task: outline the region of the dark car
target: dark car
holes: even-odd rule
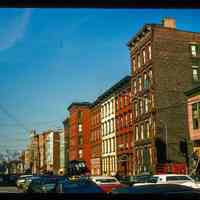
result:
[[[146,185],[129,187],[118,189],[112,191],[113,194],[119,194],[123,193],[132,194],[142,194],[140,195],[149,194],[159,194],[159,195],[163,194],[167,195],[168,194],[190,194],[194,193],[200,195],[200,190],[185,186],[181,185],[171,184],[154,184],[150,185]]]
[[[66,177],[62,176],[34,176],[28,179],[27,180],[25,184],[25,192],[28,193],[42,193],[46,192],[44,190],[44,185],[52,185],[57,184],[58,181],[66,181],[67,179]],[[55,188],[52,188],[53,192],[54,191],[53,189]]]
[[[96,184],[90,180],[88,179],[80,179],[77,181],[70,181],[69,179],[67,180],[60,180],[56,183],[54,182],[45,184],[43,188],[44,191],[46,191],[46,193],[54,193],[52,192],[59,193],[74,193],[78,194],[83,193],[104,193],[104,191]]]

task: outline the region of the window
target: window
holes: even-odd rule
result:
[[[141,116],[143,113],[143,101],[141,100],[139,100],[140,113]]]
[[[110,132],[113,132],[113,119],[111,119],[110,124]]]
[[[133,80],[133,93],[136,94],[137,92],[136,80]]]
[[[149,87],[149,81],[147,77],[147,74],[145,72],[144,77],[144,89],[148,89]]]
[[[111,112],[113,115],[114,111],[114,100],[112,98],[111,103]]]
[[[192,56],[196,56],[197,54],[197,47],[198,46],[194,45],[189,46],[191,47],[191,52]]]
[[[146,135],[148,139],[150,137],[150,133],[149,122],[147,120],[146,125]]]
[[[79,158],[82,158],[83,156],[83,150],[81,148],[79,151]]]
[[[200,102],[198,103],[196,103],[192,104],[192,117],[193,125],[193,129],[198,129],[200,126]]]
[[[151,94],[151,107],[154,108],[155,107],[154,96],[155,95]]]
[[[83,114],[81,111],[78,111],[78,121],[79,123],[82,122]]]
[[[111,112],[110,111],[110,103],[109,101],[107,105],[108,107],[108,114],[109,116]]]
[[[132,119],[133,121],[132,116],[132,112],[129,113],[130,119],[130,124],[132,124]]]
[[[126,112],[125,117],[125,127],[129,126],[128,125],[128,114]]]
[[[143,90],[142,89],[142,80],[141,75],[138,79],[139,85],[139,91]]]
[[[146,97],[144,98],[145,104],[145,113],[149,112],[148,111],[148,97]]]
[[[140,127],[140,133],[142,141],[144,138],[144,125],[142,123]]]
[[[139,139],[138,126],[135,126],[135,140],[138,141]]]
[[[119,104],[120,110],[122,108],[123,96],[120,96],[120,106]]]
[[[114,151],[113,146],[113,137],[111,140],[111,152],[113,152]]]
[[[117,113],[118,110],[118,97],[116,97],[115,102],[115,107]]]
[[[150,61],[152,57],[151,46],[150,44],[148,47],[148,58]]]
[[[198,67],[199,66],[192,66],[193,80],[195,81],[199,81]]]
[[[152,148],[150,146],[148,149],[149,161],[151,165],[153,163],[152,152]]]
[[[124,108],[127,104],[127,96],[125,94],[124,99]]]
[[[82,124],[78,124],[78,132],[82,132]]]
[[[149,84],[152,85],[153,83],[152,70],[149,70],[148,75],[149,80]]]
[[[133,59],[132,65],[133,67],[133,72],[137,71],[136,70],[136,62],[134,57]]]
[[[139,53],[137,56],[137,63],[139,69],[141,66],[140,55]]]
[[[142,52],[143,58],[143,64],[147,63],[146,62],[146,53],[144,48]]]
[[[121,127],[119,128],[123,128],[123,117],[121,115],[120,120]]]
[[[107,104],[104,104],[105,114],[105,118],[107,115]]]
[[[138,106],[136,101],[134,104],[135,117],[139,116],[138,115]]]

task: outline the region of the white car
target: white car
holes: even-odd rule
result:
[[[161,175],[154,175],[153,177],[157,178],[157,179],[156,183],[159,184],[176,184],[183,185],[194,188],[200,188],[200,185],[196,183],[195,182],[191,177],[187,175],[173,174],[163,174]]]
[[[17,180],[16,184],[18,188],[22,187],[22,186],[25,182],[27,177],[31,177],[33,175],[21,175]]]

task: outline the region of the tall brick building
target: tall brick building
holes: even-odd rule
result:
[[[200,37],[200,33],[195,33],[176,29],[176,24],[175,20],[166,17],[161,24],[147,24],[129,41],[128,46],[130,51],[131,63],[132,88],[133,104],[134,135],[135,139],[134,150],[136,160],[134,173],[137,174],[147,171],[152,171],[156,173],[163,171],[166,165],[168,171],[172,171],[176,169],[180,172],[186,170],[187,158],[180,150],[179,146],[181,140],[188,138],[188,128],[186,112],[186,98],[183,92],[190,89],[197,83],[199,83],[199,71],[200,67],[199,52]],[[166,163],[171,163],[170,165]]]
[[[91,154],[90,135],[89,136],[90,130],[90,108],[91,104],[87,102],[73,102],[68,108],[70,114],[69,119],[70,126],[69,147],[69,159],[70,161],[75,160],[85,161],[85,163],[88,169],[91,170],[91,162],[90,164]]]
[[[115,94],[115,106],[116,136],[116,141],[117,163],[117,171],[119,175],[132,175],[133,171],[133,161],[134,163],[133,156],[133,135],[132,112],[131,91],[131,76],[127,76],[123,79],[122,79],[120,87],[118,89]]]
[[[101,105],[99,101],[97,100],[91,105],[90,120],[90,135],[91,153],[91,174],[94,175],[101,175]]]
[[[70,129],[70,122],[69,124],[70,119],[68,118],[67,118],[63,121],[64,129],[64,140],[65,144],[64,142],[65,146],[64,144],[65,148],[64,150],[65,156],[65,163],[64,174],[68,174],[69,160],[69,145]]]

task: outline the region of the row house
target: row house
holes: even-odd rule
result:
[[[141,30],[127,43],[130,51],[131,65],[131,85],[133,108],[133,115],[134,153],[135,162],[134,165],[134,174],[138,174],[146,172],[161,173],[173,172],[180,173],[186,172],[189,166],[188,159],[180,150],[179,145],[183,138],[187,139],[188,131],[188,126],[185,115],[186,111],[185,103],[186,99],[184,91],[188,90],[199,82],[199,67],[198,46],[200,42],[200,34],[176,29],[176,20],[169,18],[165,18],[161,24],[145,24]]]
[[[91,153],[91,174],[95,176],[100,175],[101,175],[102,171],[101,170],[101,105],[99,101],[97,100],[91,105],[90,110],[90,135]]]
[[[115,93],[115,110],[116,132],[116,139],[117,161],[117,171],[119,175],[132,175],[133,173],[133,161],[134,163],[133,154],[133,143],[134,145],[133,138],[133,128],[132,111],[131,90],[131,78],[130,76],[126,76],[125,78],[120,81],[120,85],[118,90]]]
[[[91,103],[87,102],[74,102],[68,107],[69,115],[70,113],[69,120],[70,126],[69,130],[70,134],[69,139],[69,161],[84,161],[87,169],[91,171],[91,155],[90,134],[90,109]]]
[[[104,93],[97,99],[101,101],[101,141],[102,149],[101,154],[102,170],[102,174],[105,175],[111,175],[116,173],[117,171],[117,166],[116,147],[116,140],[115,123],[115,119],[114,100],[115,100],[113,88],[111,88]]]

